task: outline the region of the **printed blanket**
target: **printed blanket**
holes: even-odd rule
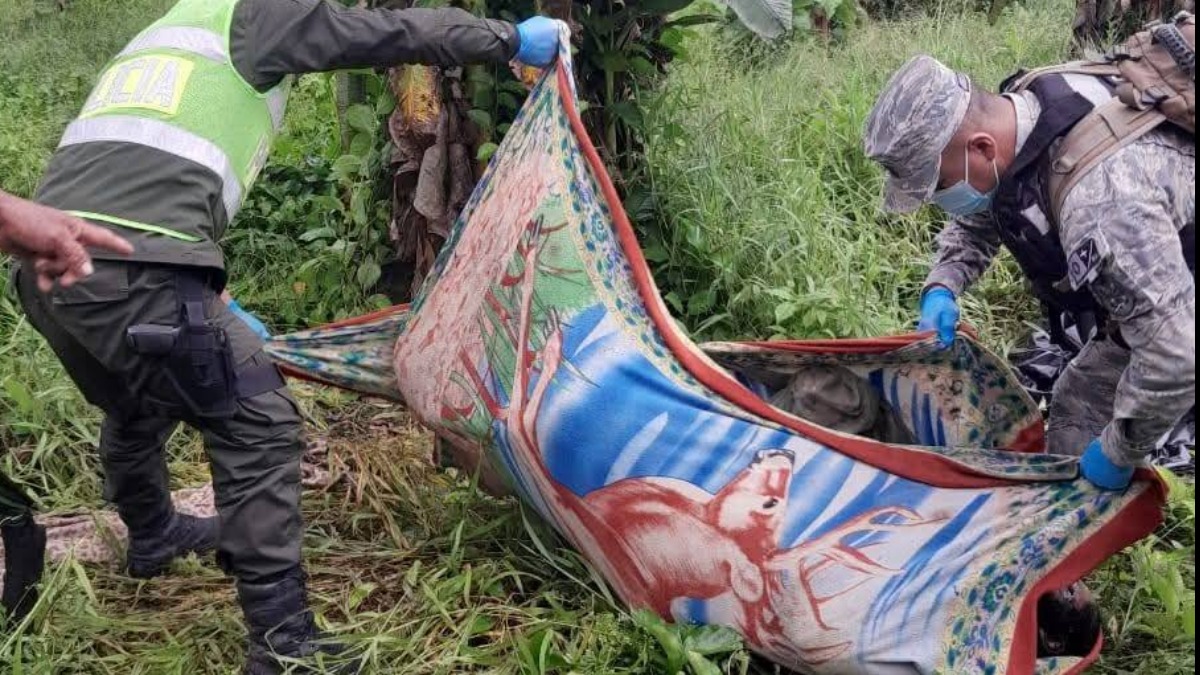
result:
[[[1141,471],[1127,492],[1103,494],[1078,478],[1076,459],[1044,454],[1041,415],[1004,362],[964,334],[949,351],[937,352],[924,334],[854,340],[693,344],[674,323],[652,280],[629,221],[578,115],[569,53],[564,47],[557,64],[540,78],[457,223],[414,304],[271,340],[269,351],[290,375],[402,401],[446,443],[479,457],[589,560],[628,605],[652,609],[668,620],[730,625],[759,653],[797,671],[815,673],[1066,673],[1080,670],[1097,657],[1037,659],[1037,597],[1077,580],[1120,549],[1150,533],[1160,521],[1166,487],[1151,471]],[[823,428],[773,407],[744,384],[782,377],[807,363],[842,364],[869,380],[908,425],[921,445],[889,445]]]

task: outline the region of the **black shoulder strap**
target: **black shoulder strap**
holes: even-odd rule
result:
[[[1061,75],[1051,74],[1036,79],[1027,87],[1037,98],[1041,107],[1041,111],[1038,120],[1009,171],[1010,175],[1017,176],[1040,159],[1053,143],[1073,127],[1094,108],[1093,103],[1070,87]]]

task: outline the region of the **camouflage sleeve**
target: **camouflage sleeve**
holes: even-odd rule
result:
[[[1113,403],[1113,418],[1102,433],[1102,447],[1112,461],[1125,465],[1136,464],[1195,402],[1195,286],[1183,252],[1178,230],[1195,222],[1195,151],[1193,145],[1167,133],[1154,133],[1115,154],[1082,179],[1064,201],[1061,234],[1064,250],[1068,251],[1068,280],[1076,289],[1088,286],[1096,300],[1107,310],[1131,350],[1131,359],[1118,384]]]
[[[1000,242],[991,214],[980,214],[953,219],[947,223],[937,237],[937,251],[934,264],[925,281],[925,286],[942,285],[958,296],[968,288],[987,270],[999,250]]]

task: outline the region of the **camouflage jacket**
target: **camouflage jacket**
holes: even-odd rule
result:
[[[1139,461],[1195,402],[1195,281],[1181,249],[1179,231],[1195,222],[1195,146],[1193,138],[1166,128],[1149,133],[1107,159],[1084,177],[1064,200],[1062,221],[1057,224],[1057,236],[1070,262],[1085,262],[1068,275],[1072,288],[1087,289],[1116,325],[1131,350],[1131,361],[1121,378],[1113,402],[1114,416],[1101,438],[1109,458],[1126,465]],[[952,219],[938,236],[938,251],[925,285],[941,284],[959,295],[984,273],[1000,249],[999,222],[992,213]],[[1018,120],[1018,151],[1040,115],[1038,100],[1029,93],[1012,97]]]

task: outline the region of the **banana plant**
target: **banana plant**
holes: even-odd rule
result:
[[[756,35],[764,39],[773,40],[793,30],[793,0],[718,0],[729,8],[745,26]]]
[[[399,281],[384,290],[395,302],[409,299],[421,283],[457,214],[521,105],[527,88],[505,65],[479,65],[456,69],[402,64],[387,71],[388,95],[394,97],[396,106],[385,128],[394,153],[388,169],[393,185],[392,215],[389,229],[396,256],[382,277]],[[457,6],[479,15],[516,23],[537,13],[562,20],[571,27],[576,77],[584,121],[620,191],[626,192],[630,177],[639,171],[643,124],[637,93],[663,75],[670,61],[683,51],[684,36],[690,27],[721,20],[720,15],[694,10],[695,0],[340,0],[349,5],[387,8]],[[755,34],[772,40],[794,30],[793,0],[720,0]],[[340,120],[348,111],[367,102],[354,74],[343,74],[334,89]],[[828,4],[856,0],[794,0]]]

